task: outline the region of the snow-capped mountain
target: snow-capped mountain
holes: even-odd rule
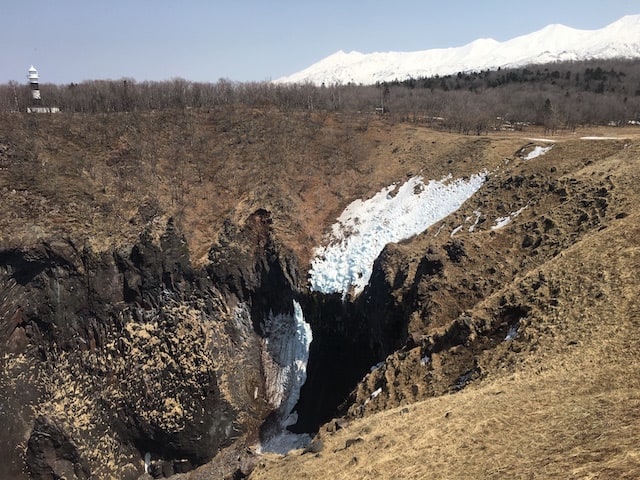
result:
[[[373,84],[377,82],[444,75],[465,72],[564,61],[575,61],[593,59],[626,58],[640,58],[640,15],[629,15],[599,30],[580,30],[557,24],[550,25],[538,31],[502,42],[491,39],[479,39],[461,47],[409,52],[382,52],[366,54],[354,51],[349,53],[340,51],[320,61],[301,71],[274,81],[280,83],[345,84],[351,82],[358,84]]]

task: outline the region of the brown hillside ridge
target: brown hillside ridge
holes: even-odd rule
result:
[[[369,114],[288,111],[235,105],[213,109],[101,114],[0,115],[0,382],[0,475],[0,479],[135,479],[284,478],[640,478],[640,301],[637,296],[640,276],[640,130],[632,127],[580,129],[547,136],[538,128],[476,136],[452,134]],[[358,298],[325,298],[309,291],[307,274],[313,253],[341,211],[354,199],[370,197],[384,187],[420,174],[427,180],[466,177],[486,170],[487,183],[456,212],[413,238],[386,247],[376,262],[370,284]],[[300,429],[314,430],[315,439],[307,448],[282,455],[254,453],[262,432],[273,423],[276,412],[263,366],[273,362],[263,321],[270,315],[290,314],[294,298],[301,303],[314,332],[308,379],[299,400]],[[538,147],[552,147],[542,156],[526,159]],[[510,217],[510,223],[493,230],[500,218]]]
[[[206,252],[226,218],[240,223],[257,208],[267,208],[275,217],[274,226],[306,263],[321,240],[325,229],[354,198],[366,198],[389,184],[420,174],[437,179],[449,174],[464,175],[485,168],[491,169],[522,145],[522,140],[506,136],[489,140],[483,137],[453,135],[404,124],[389,124],[369,115],[286,112],[225,107],[205,114],[192,111],[165,111],[136,114],[91,115],[71,114],[42,117],[5,114],[0,117],[2,131],[0,193],[3,203],[13,207],[0,213],[3,246],[28,246],[52,235],[72,235],[89,243],[98,252],[135,238],[144,224],[167,215],[180,219],[193,259],[198,263],[206,262]]]

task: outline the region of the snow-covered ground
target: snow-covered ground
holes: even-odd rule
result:
[[[542,142],[551,143],[555,142],[555,140],[543,138],[529,138],[527,139],[533,142]]]
[[[387,243],[400,241],[422,232],[435,223],[455,211],[482,186],[486,178],[487,172],[482,172],[465,179],[453,179],[446,177],[439,181],[432,180],[425,184],[422,177],[416,176],[399,186],[394,184],[383,189],[368,200],[355,200],[343,212],[332,227],[332,232],[325,245],[316,249],[310,272],[310,281],[311,289],[322,293],[342,293],[344,298],[350,292],[356,295],[362,292],[370,278],[374,261],[380,254]]]
[[[291,450],[303,447],[310,442],[311,438],[308,434],[295,434],[287,430],[288,426],[295,424],[297,420],[297,414],[294,409],[299,399],[301,389],[306,380],[306,370],[312,336],[310,325],[306,323],[300,304],[294,300],[293,305],[294,309],[293,316],[283,314],[275,315],[269,315],[264,324],[265,335],[263,360],[268,400],[273,407],[277,409],[279,423],[267,436],[257,448],[258,453],[286,453]]]
[[[583,136],[585,137],[580,137],[581,140],[618,140],[619,138],[620,137],[604,136]]]
[[[481,38],[462,46],[409,52],[382,52],[368,53],[339,51],[297,73],[278,79],[275,83],[303,83],[310,82],[318,85],[349,84],[373,84],[379,82],[448,75],[460,72],[475,72],[536,64],[593,59],[626,58],[638,58],[640,49],[640,15],[629,15],[603,28],[595,30],[580,30],[557,24],[549,25],[537,31],[501,42],[488,38]]]

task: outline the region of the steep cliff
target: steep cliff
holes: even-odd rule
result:
[[[17,446],[27,437],[26,463],[30,478],[75,478],[96,477],[138,478],[145,453],[151,453],[150,471],[168,474],[191,469],[211,459],[222,448],[234,442],[257,443],[259,429],[274,407],[268,401],[269,380],[264,373],[265,340],[269,333],[261,328],[268,312],[292,311],[295,271],[292,257],[283,256],[271,237],[266,211],[250,216],[238,242],[215,244],[210,253],[212,259],[234,259],[230,262],[213,261],[206,270],[192,268],[186,243],[171,220],[154,219],[136,244],[98,255],[68,240],[42,244],[28,249],[1,252],[4,326],[1,411],[10,412],[13,425],[4,441],[7,446]],[[12,466],[7,475],[18,475],[21,469],[20,451],[13,448],[5,450]]]

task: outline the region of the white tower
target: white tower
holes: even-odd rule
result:
[[[39,76],[37,70],[32,64],[28,72],[28,78],[31,88],[31,96],[33,105],[39,105],[41,98],[39,87]]]
[[[31,89],[31,105],[27,107],[27,113],[57,113],[61,111],[58,107],[53,107],[43,106],[42,103],[39,87],[39,77],[38,72],[32,64],[28,71],[28,79]]]

